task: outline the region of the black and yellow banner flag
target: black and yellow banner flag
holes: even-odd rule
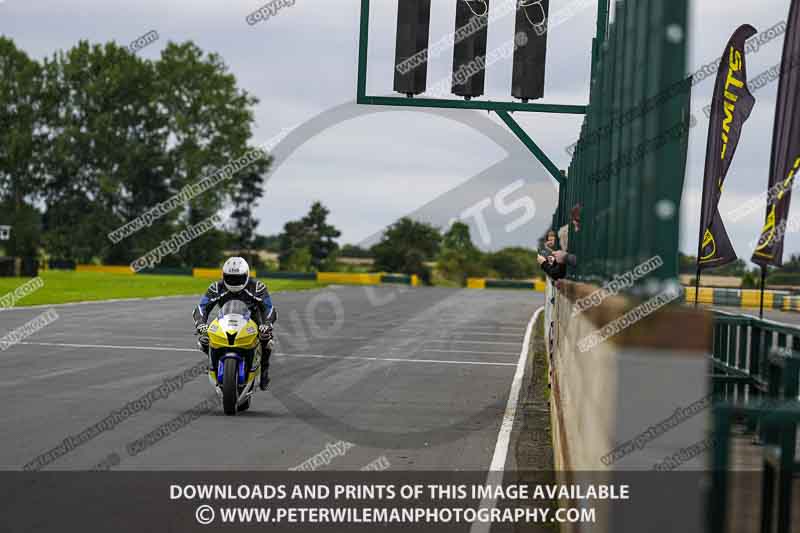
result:
[[[718,210],[718,206],[724,183],[738,144],[744,122],[748,119],[755,103],[755,99],[748,89],[744,49],[746,40],[757,32],[755,28],[749,25],[743,25],[738,28],[729,41],[722,56],[713,95],[707,146],[698,252],[698,270],[718,267],[734,261],[737,257],[724,226]]]
[[[777,99],[767,200],[766,220],[751,260],[765,268],[767,265],[782,266],[784,240],[792,190],[795,175],[800,167],[800,91],[800,69],[791,67],[800,53],[800,0],[792,0],[784,44],[780,79]]]

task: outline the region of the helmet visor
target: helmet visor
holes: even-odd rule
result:
[[[243,287],[246,283],[248,278],[248,274],[224,274],[223,279],[225,284],[230,287]]]

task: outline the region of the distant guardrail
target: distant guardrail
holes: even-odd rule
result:
[[[542,280],[525,281],[481,278],[467,278],[467,288],[472,289],[517,289],[532,290],[540,292],[544,292],[546,287],[546,282]]]
[[[322,283],[360,285],[395,284],[404,284],[414,286],[420,286],[420,281],[418,275],[410,275],[386,273],[353,273],[331,272],[292,272],[257,270],[252,270],[250,276],[265,279],[287,279],[316,281]],[[83,265],[79,264],[74,266],[77,272],[87,272],[108,273],[130,275],[181,275],[207,279],[218,279],[220,275],[220,268],[180,268],[160,267],[141,271],[137,274],[128,266],[102,265]]]
[[[732,289],[701,287],[698,296],[698,303],[711,305],[728,306],[746,308],[760,308],[760,289]],[[793,296],[790,292],[766,289],[764,293],[764,308],[787,311],[800,311],[800,296]],[[695,287],[684,287],[685,303],[693,303],[695,298]]]

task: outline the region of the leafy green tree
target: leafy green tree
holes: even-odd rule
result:
[[[253,247],[260,250],[264,250],[272,252],[277,252],[280,248],[280,235],[266,235],[255,234],[253,242]]]
[[[246,168],[237,179],[232,198],[234,209],[230,215],[233,222],[233,231],[236,247],[241,250],[255,250],[255,231],[260,221],[253,215],[253,209],[263,193],[264,177],[262,173]],[[254,266],[257,262],[257,257],[251,253],[245,253],[246,259]]]
[[[732,262],[717,268],[706,270],[706,273],[719,276],[743,276],[747,270],[747,262],[740,258]],[[696,256],[690,255],[685,255],[679,251],[679,267],[680,273],[687,274],[696,274]]]
[[[444,277],[464,285],[467,277],[481,276],[486,274],[486,270],[483,255],[474,245],[471,239],[469,226],[461,222],[455,222],[444,236],[440,253],[437,262],[438,268]]]
[[[376,269],[388,272],[411,274],[416,274],[426,283],[430,283],[431,273],[430,269],[424,262],[434,260],[438,252],[442,238],[438,229],[426,223],[420,222],[405,217],[387,228],[380,242],[372,248]]]
[[[42,215],[36,208],[24,202],[17,204],[10,198],[0,202],[0,224],[12,226],[10,237],[7,242],[0,242],[3,248],[3,254],[20,257],[38,257],[41,240]]]
[[[238,87],[235,77],[218,54],[206,54],[192,41],[180,44],[168,43],[156,64],[158,101],[166,115],[173,145],[169,153],[174,171],[168,182],[172,193],[179,191],[183,186],[195,183],[252,150],[247,141],[251,138],[254,119],[253,108],[259,100]],[[221,182],[218,187],[203,194],[191,202],[187,216],[190,223],[196,223],[209,217],[223,207],[225,200],[244,179],[245,171],[241,171],[239,178]],[[213,234],[209,232],[188,244],[182,254],[188,265],[211,260],[217,243]],[[265,174],[269,164],[269,160],[261,159],[247,168],[246,175]],[[216,249],[216,262],[222,261],[222,249]]]
[[[696,256],[690,255],[686,255],[681,252],[678,252],[679,266],[679,272],[687,274],[696,274]]]
[[[287,222],[284,227],[284,231],[280,236],[280,244],[279,259],[282,270],[290,271],[290,259],[297,249],[307,249],[310,255],[310,268],[318,271],[330,266],[335,259],[338,251],[338,244],[334,241],[342,234],[335,227],[327,223],[327,218],[330,212],[319,202],[314,202],[311,207],[309,213],[300,220]]]
[[[309,248],[312,258],[312,266],[317,269],[334,259],[338,251],[338,245],[334,240],[341,236],[341,232],[333,226],[327,223],[327,218],[330,211],[319,202],[315,202],[312,206],[308,214],[303,218],[302,222],[309,230],[310,237]]]
[[[234,226],[244,242],[250,241],[256,222],[249,210],[261,192],[264,174],[270,162],[264,157],[215,187],[115,245],[105,235],[180,191],[185,185],[194,184],[253,149],[247,143],[252,136],[253,110],[257,100],[238,87],[235,79],[217,54],[204,54],[194,43],[168,44],[158,61],[147,61],[114,44],[91,45],[83,40],[70,50],[56,54],[43,64],[41,103],[47,137],[41,152],[46,180],[42,189],[47,211],[44,219],[45,239],[51,252],[61,258],[89,261],[97,258],[111,264],[125,264],[155,247],[172,233],[210,217],[230,202],[234,209]],[[188,265],[215,265],[222,261],[226,235],[213,231],[200,236],[164,262]]]
[[[741,288],[744,289],[754,289],[759,287],[760,283],[760,277],[753,273],[748,271],[743,275],[742,279]]]
[[[800,273],[800,255],[795,254],[791,254],[789,260],[784,262],[783,266],[778,270],[781,272],[796,273]]]
[[[43,183],[41,152],[47,141],[45,114],[43,108],[43,77],[40,65],[14,46],[14,42],[0,35],[0,137],[0,200],[3,206],[3,213],[11,216],[3,222],[13,226],[9,242],[3,244],[7,254],[17,256],[36,256],[40,242],[40,217],[32,205],[40,196]]]
[[[281,261],[281,270],[292,272],[308,272],[312,270],[312,256],[308,247],[294,248],[282,263]]]
[[[714,275],[725,276],[743,276],[747,269],[747,265],[744,259],[738,258],[736,260],[721,267],[710,270],[708,272]]]
[[[372,256],[371,251],[363,248],[357,245],[346,244],[342,246],[340,255],[343,257],[358,258],[371,258]]]
[[[169,192],[164,178],[172,172],[166,155],[168,135],[164,113],[159,107],[154,89],[155,71],[150,65],[116,44],[94,45],[82,41],[68,51],[59,53],[44,63],[45,91],[44,99],[50,140],[43,154],[47,180],[44,192],[48,210],[45,225],[47,245],[64,258],[85,261],[99,258],[109,262],[125,262],[157,245],[164,236],[169,234],[169,225],[178,215],[172,214],[115,247],[105,236],[108,232],[141,213],[144,209],[166,198]]]
[[[487,260],[488,267],[495,272],[497,276],[503,279],[529,279],[535,277],[540,272],[536,258],[538,252],[520,247],[508,247],[488,255]]]

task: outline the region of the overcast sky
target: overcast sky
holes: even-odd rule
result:
[[[481,198],[441,201],[479,175],[485,181],[497,177],[496,185],[480,189],[487,197],[522,178],[526,188],[509,192],[506,206],[525,193],[533,196],[537,216],[510,237],[481,242],[473,223],[474,238],[485,248],[514,243],[533,245],[556,206],[553,182],[534,157],[518,152],[528,159],[522,167],[497,165],[508,156],[510,138],[496,118],[482,112],[458,111],[472,116],[467,124],[448,119],[448,115],[394,110],[358,116],[341,106],[355,99],[359,0],[299,0],[270,19],[251,26],[244,18],[265,3],[255,0],[139,0],[130,3],[105,0],[0,0],[0,32],[37,59],[86,39],[94,43],[113,40],[125,45],[154,29],[161,38],[138,53],[155,59],[167,41],[192,40],[205,50],[219,52],[244,89],[257,96],[255,142],[263,143],[334,108],[344,109],[347,120],[323,130],[311,138],[302,137],[270,177],[265,196],[257,208],[263,234],[278,233],[286,221],[304,215],[312,201],[319,200],[332,209],[331,221],[343,231],[343,242],[360,243],[403,215],[435,210],[441,213],[427,218],[445,224]],[[719,208],[739,256],[749,258],[764,216],[763,206],[737,222],[726,214],[766,189],[777,82],[755,92],[756,107],[744,130]],[[694,0],[691,11],[689,73],[720,56],[731,33],[743,22],[764,30],[787,18],[790,0]],[[591,5],[549,32],[545,103],[582,104],[587,102],[591,42],[597,9]],[[682,250],[695,253],[708,120],[701,109],[709,102],[714,76],[693,87],[692,100],[698,126],[692,129],[682,208]],[[397,0],[372,0],[368,88],[369,94],[391,94]],[[568,167],[569,157],[563,148],[577,139],[582,116],[515,113],[515,117],[560,168]],[[487,70],[486,98],[510,100],[511,59],[496,63]],[[780,61],[783,35],[746,57],[750,79]],[[432,0],[431,43],[452,30],[456,0]],[[489,31],[489,49],[496,48],[513,36],[513,16],[494,21]],[[428,86],[451,75],[451,50],[430,61]],[[787,234],[786,253],[800,252],[800,236]],[[551,14],[575,0],[551,0]],[[509,224],[527,212],[520,210],[504,216]]]

